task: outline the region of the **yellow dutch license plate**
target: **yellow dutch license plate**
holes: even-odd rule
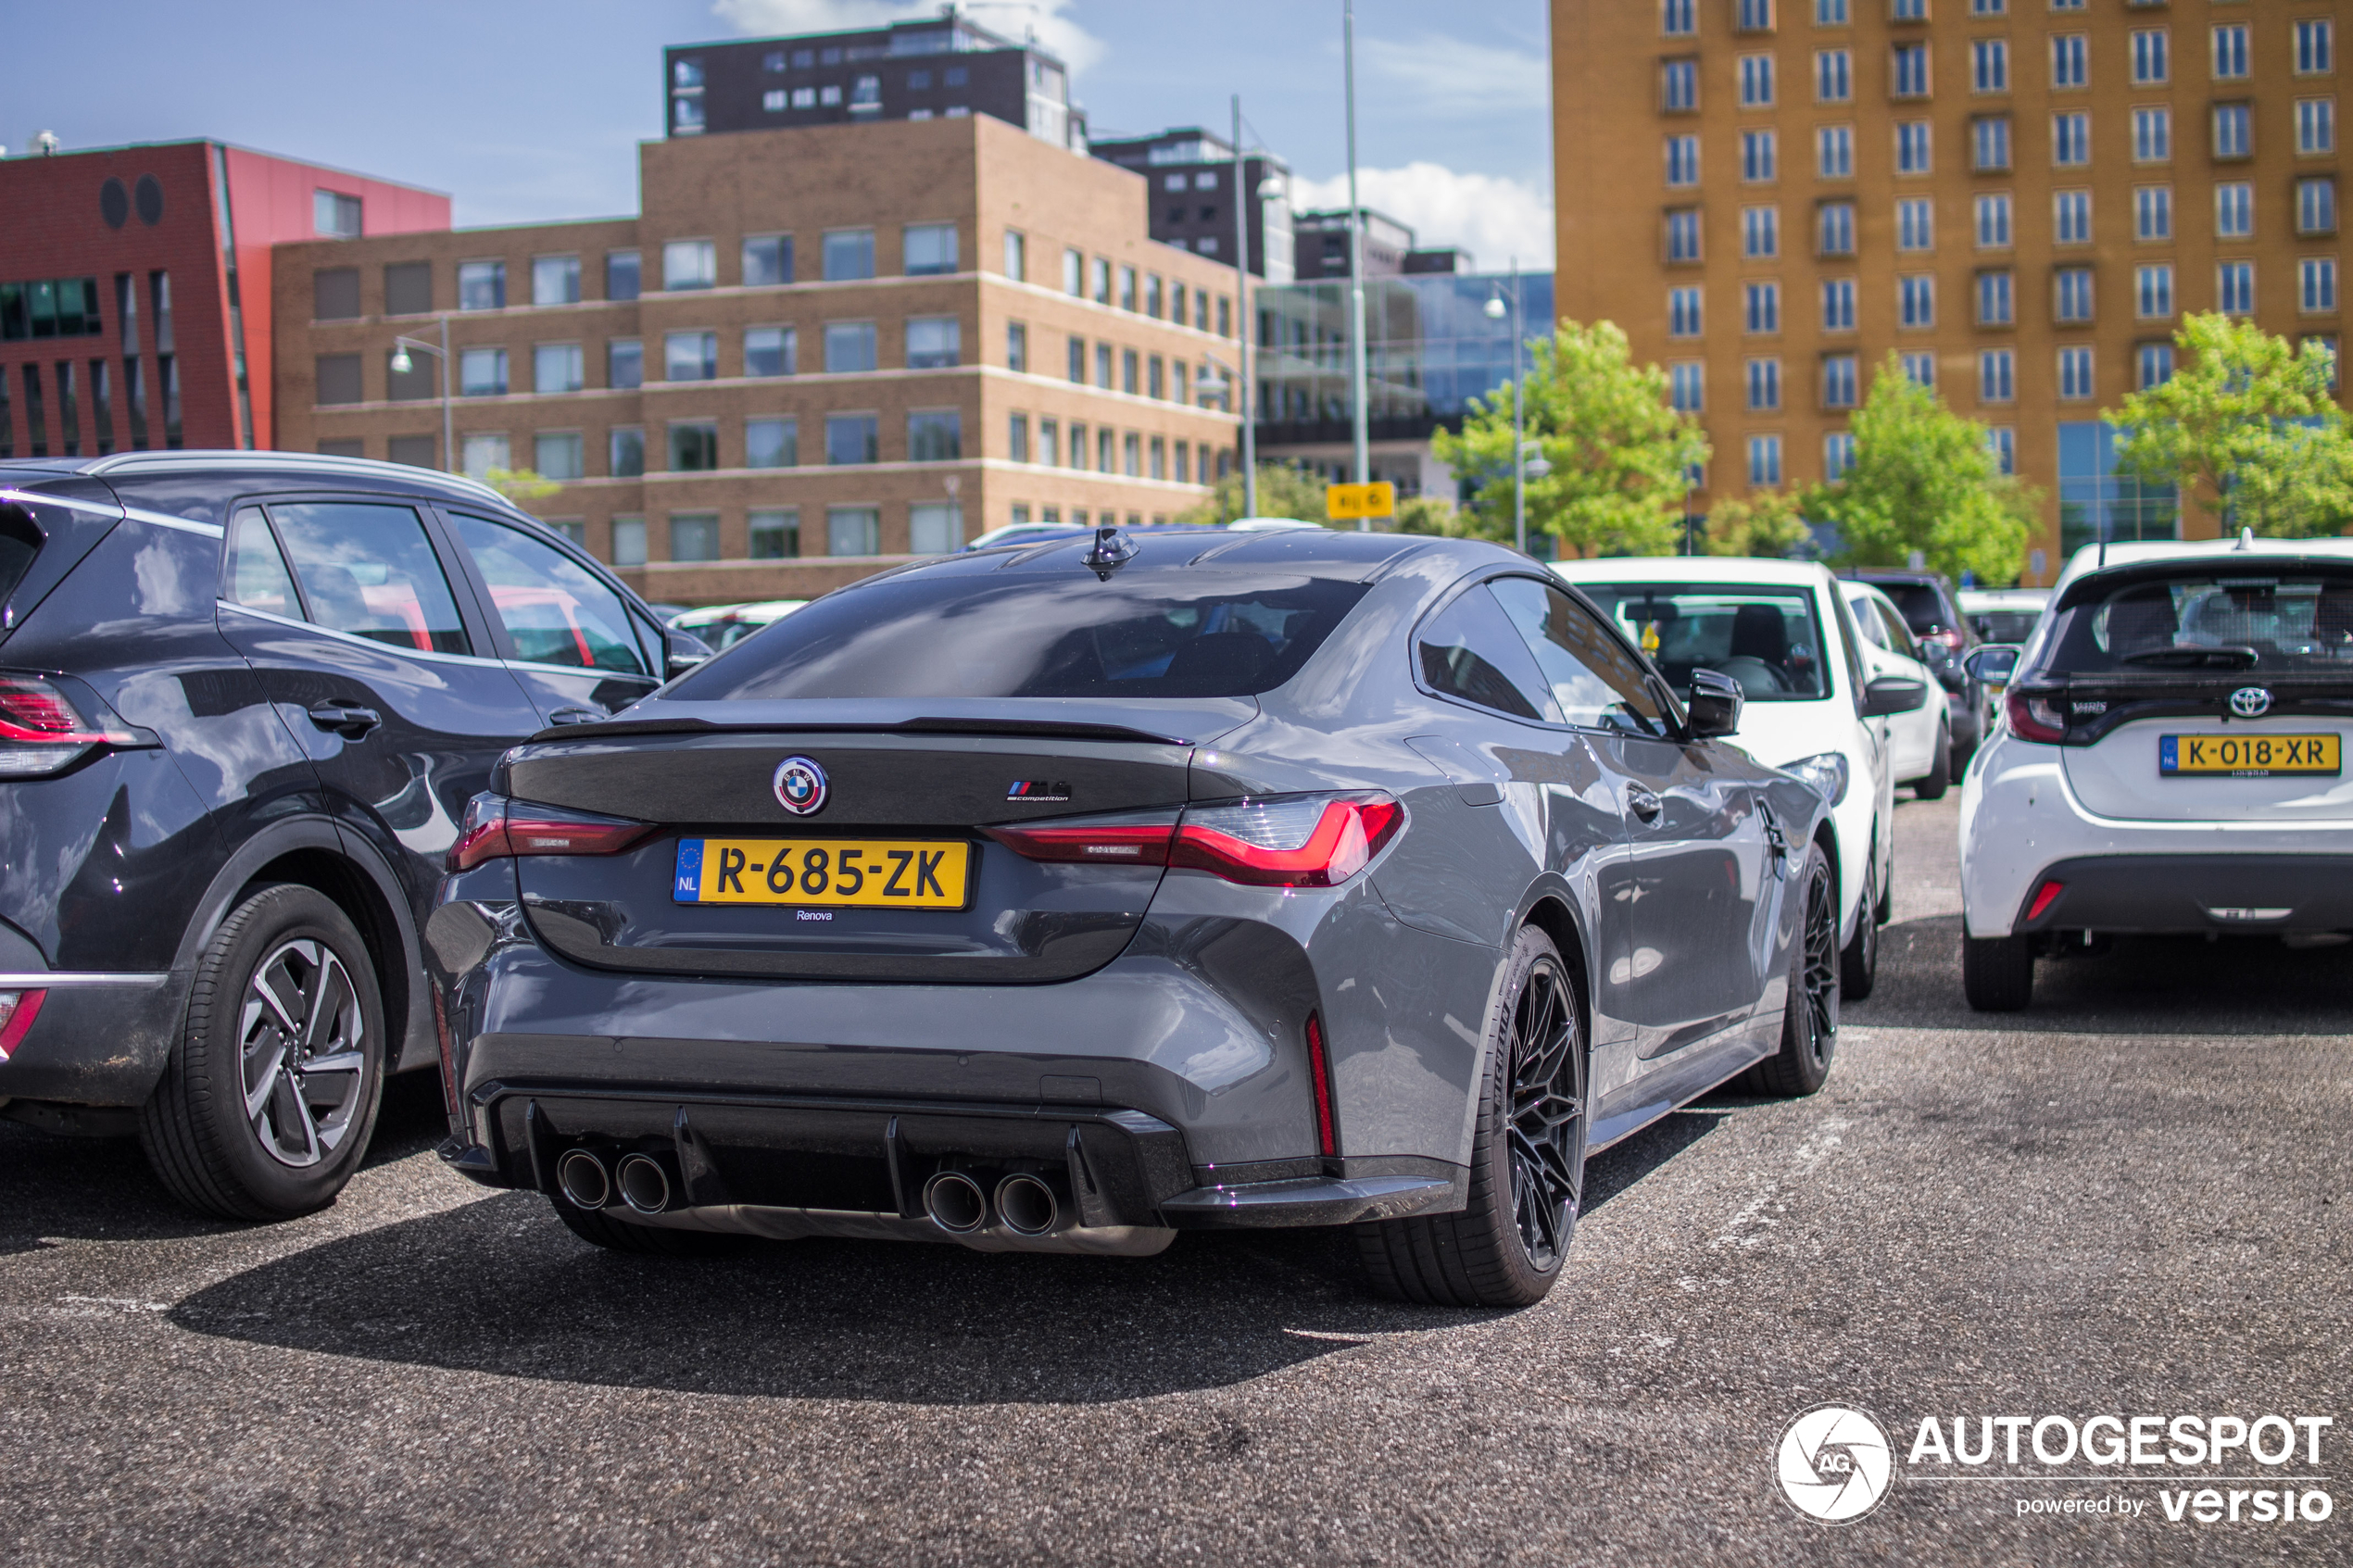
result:
[[[673,900],[682,903],[779,905],[804,908],[890,908],[959,909],[968,904],[973,845],[960,840],[793,840],[690,838],[678,842]]]
[[[2336,775],[2341,772],[2341,736],[2335,734],[2272,735],[2183,734],[2164,734],[2159,737],[2159,768],[2162,776],[2218,775],[2259,778],[2285,775]]]

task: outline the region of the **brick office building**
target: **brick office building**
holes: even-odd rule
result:
[[[0,160],[0,456],[99,456],[117,450],[276,445],[272,386],[272,247],[279,240],[448,228],[447,196],[208,141],[128,146]]]
[[[2027,581],[2048,583],[2075,546],[2096,537],[2171,536],[2178,509],[2171,493],[2146,494],[2114,471],[2113,435],[2098,412],[2171,372],[2171,334],[2184,313],[2224,308],[2289,338],[2339,336],[2336,30],[2345,0],[1553,0],[1559,311],[1621,324],[1640,358],[1668,366],[1679,404],[1703,414],[1714,449],[1705,495],[1834,475],[1850,449],[1849,413],[1889,349],[1958,410],[1989,425],[1999,453],[2051,499]]]
[[[441,466],[440,371],[432,356],[412,349],[407,375],[392,370],[396,334],[435,345],[447,320],[458,466],[534,468],[563,486],[531,508],[568,527],[656,600],[710,602],[813,594],[1015,520],[1144,522],[1183,510],[1233,458],[1235,420],[1191,390],[1204,364],[1234,364],[1231,270],[1148,238],[1143,179],[981,115],[665,139],[641,146],[641,217],[281,246],[276,288],[281,445]]]

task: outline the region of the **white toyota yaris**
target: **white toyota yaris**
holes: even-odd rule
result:
[[[1986,646],[1969,656],[1980,678],[2008,681],[2000,732],[1980,752],[1964,783],[1960,824],[1966,997],[1979,1010],[2019,1010],[2031,1001],[2034,960],[2064,943],[2089,943],[2110,934],[2269,933],[2292,938],[2353,929],[2353,784],[2343,769],[2353,721],[2353,541],[2259,541],[2244,533],[2235,541],[2120,545],[2078,552],[2057,583],[2048,609],[2024,650]]]

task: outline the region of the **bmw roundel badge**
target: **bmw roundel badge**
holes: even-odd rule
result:
[[[826,776],[817,762],[806,757],[793,756],[782,760],[774,776],[774,791],[777,799],[786,811],[798,816],[812,815],[822,809],[827,797],[828,788]]]

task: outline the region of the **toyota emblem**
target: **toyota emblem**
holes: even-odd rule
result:
[[[825,774],[817,762],[806,757],[796,756],[786,759],[779,764],[774,776],[774,791],[777,799],[786,811],[798,816],[812,815],[822,809],[827,797],[828,787]]]
[[[2232,694],[2229,699],[2229,707],[2237,717],[2247,719],[2259,718],[2267,713],[2272,703],[2272,696],[2265,688],[2249,686],[2241,688]]]

